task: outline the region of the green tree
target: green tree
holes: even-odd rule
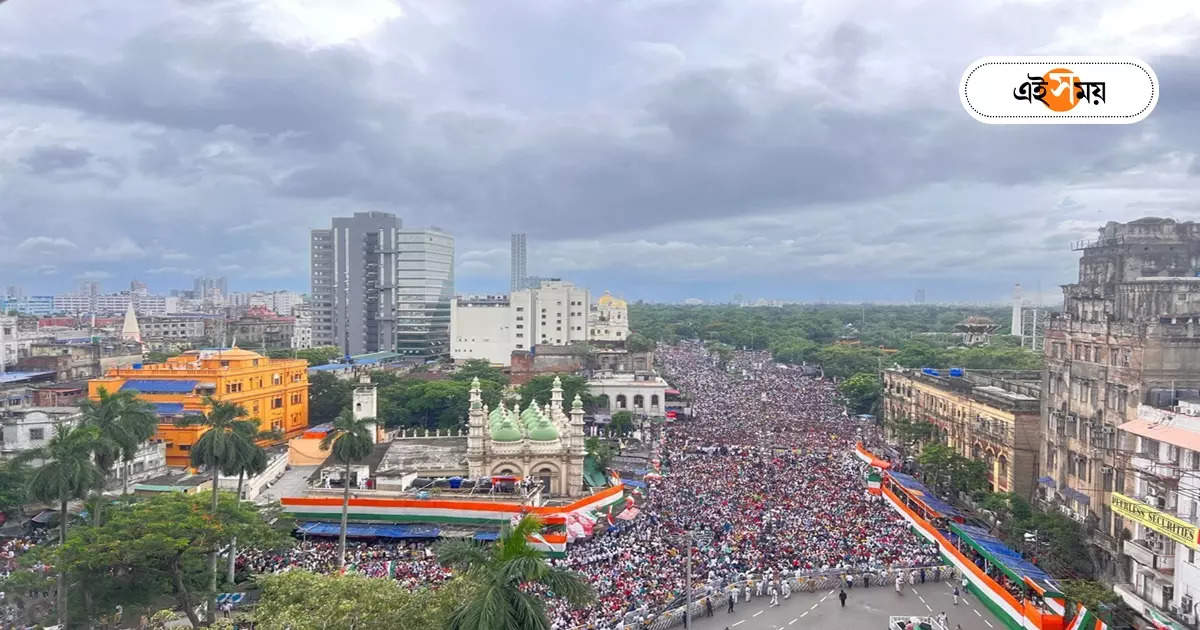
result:
[[[576,606],[588,603],[596,597],[588,583],[580,574],[548,564],[544,553],[529,545],[527,539],[541,531],[542,526],[536,517],[527,515],[511,527],[505,526],[498,541],[492,547],[483,547],[468,539],[451,540],[440,543],[435,550],[440,563],[466,572],[466,578],[474,587],[473,595],[454,611],[447,627],[451,630],[491,630],[499,628],[511,628],[525,630],[548,630],[550,625],[546,615],[544,602],[521,587],[536,584]]]
[[[1098,612],[1119,604],[1122,600],[1110,587],[1101,582],[1083,579],[1068,579],[1061,581],[1062,593],[1066,596],[1067,600],[1087,607],[1091,611]]]
[[[22,454],[21,460],[37,458],[44,462],[34,471],[28,482],[28,492],[32,499],[59,506],[59,543],[63,543],[67,537],[68,501],[75,499],[83,499],[103,474],[92,459],[93,450],[100,436],[97,427],[86,425],[68,428],[61,425],[56,428],[55,434],[45,446]],[[65,627],[67,622],[66,587],[66,576],[60,567],[56,583],[58,625]]]
[[[310,424],[319,424],[332,421],[342,410],[350,406],[351,402],[353,385],[350,381],[339,379],[334,375],[327,372],[318,372],[309,378],[309,408]]]
[[[325,365],[344,355],[338,347],[328,346],[306,349],[299,349],[294,351],[297,358],[306,360],[310,366]]]
[[[205,559],[234,537],[263,548],[274,548],[288,544],[287,537],[272,529],[252,507],[243,505],[228,493],[219,493],[218,508],[212,513],[209,492],[195,495],[165,493],[133,502],[124,509],[114,511],[102,526],[74,528],[64,544],[50,551],[49,561],[80,579],[81,592],[90,609],[148,602],[163,594],[172,593],[194,627],[202,625],[195,614],[194,591],[203,589],[209,575]]]
[[[351,411],[347,409],[340,414],[334,422],[330,431],[325,435],[320,444],[322,450],[330,450],[333,458],[344,466],[342,480],[344,486],[338,550],[338,569],[343,569],[345,565],[346,534],[348,519],[348,506],[350,486],[350,469],[352,463],[360,461],[370,455],[373,449],[374,442],[370,433],[370,426],[376,422],[374,418],[355,419]]]
[[[261,424],[256,418],[249,423],[239,423],[234,427],[236,456],[228,462],[221,472],[227,476],[237,475],[237,482],[235,496],[238,500],[242,500],[244,489],[244,481],[247,476],[253,476],[264,472],[270,463],[266,449],[259,444],[263,441],[274,441],[281,440],[285,434],[277,430],[263,431],[257,430]],[[232,584],[235,580],[235,568],[237,541],[235,537],[230,543],[230,549],[228,555],[228,581]]]
[[[632,432],[634,428],[633,415],[630,411],[625,410],[623,411],[618,411],[611,416],[611,421],[609,425],[609,430],[618,435],[625,436]]]
[[[98,427],[101,438],[95,452],[97,466],[107,474],[118,460],[122,463],[120,477],[122,481],[122,494],[128,494],[129,468],[139,449],[156,432],[159,420],[152,405],[138,398],[136,391],[126,390],[110,394],[102,386],[98,391],[98,400],[84,399],[80,405],[84,423]]]
[[[585,440],[585,449],[587,454],[592,456],[601,470],[607,470],[616,454],[616,448],[609,442],[598,437],[590,437]]]
[[[0,460],[0,512],[9,515],[15,514],[28,500],[27,485],[30,474],[29,468],[23,461],[9,460]]]
[[[178,354],[159,351],[151,351],[146,354],[145,363],[165,363],[168,358],[175,356]]]
[[[626,348],[629,352],[646,352],[654,350],[655,346],[655,341],[644,335],[634,332],[627,337],[625,342]]]
[[[392,580],[383,580],[356,575],[324,575],[303,571],[289,571],[283,573],[259,576],[256,581],[261,588],[261,596],[255,610],[255,627],[264,630],[326,630],[332,628],[386,628],[400,630],[423,630],[444,627],[455,607],[471,596],[471,586],[465,579],[454,579],[434,589],[422,588],[411,590]]]
[[[551,400],[553,384],[556,374],[535,376],[518,389],[522,408],[527,407],[531,400],[537,400],[542,406]],[[563,398],[564,404],[570,404],[577,393],[581,398],[585,408],[591,408],[595,402],[593,397],[588,391],[586,379],[580,376],[565,375],[557,375],[560,380],[563,392]]]
[[[474,378],[478,378],[482,381],[491,381],[501,385],[506,385],[509,379],[502,369],[492,366],[487,360],[479,359],[473,359],[468,361],[458,368],[453,377],[457,381],[469,382]]]
[[[211,502],[211,514],[216,515],[220,493],[218,487],[220,470],[233,468],[239,460],[239,445],[246,435],[255,435],[258,430],[258,422],[246,419],[247,413],[244,407],[235,403],[216,400],[207,396],[204,401],[209,410],[203,415],[184,415],[175,423],[179,426],[203,426],[207,428],[190,450],[190,461],[193,466],[203,466],[210,476],[212,485]],[[217,549],[213,548],[209,558],[210,580],[208,598],[207,622],[211,624],[215,618],[217,587]]]
[[[863,372],[856,374],[841,382],[838,386],[839,392],[846,398],[848,406],[856,413],[860,414],[873,413],[882,391],[882,384],[877,374]]]

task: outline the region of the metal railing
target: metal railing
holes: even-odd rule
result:
[[[829,571],[785,578],[792,594],[800,592],[811,593],[847,586],[846,576],[852,578],[854,585],[861,586],[865,574],[871,586],[884,587],[893,584],[898,571],[907,584],[909,572],[926,570],[926,580],[935,582],[956,577],[957,573],[953,567],[945,565],[904,568],[879,572]],[[638,613],[634,611],[614,616],[609,624],[625,630],[665,630],[683,624],[687,605],[669,606],[665,609],[651,615],[647,618],[637,622]],[[715,614],[721,607],[727,607],[731,594],[731,587],[736,587],[740,590],[749,583],[758,584],[763,580],[742,580],[725,586],[714,592],[706,592],[711,587],[706,587],[695,593],[691,605],[692,619],[696,620],[706,613],[706,602],[711,603]],[[585,630],[596,626],[592,623],[573,626],[570,630]],[[751,601],[739,596],[735,602],[735,606]],[[753,597],[769,598],[765,591]],[[779,594],[782,600],[787,598],[782,591]]]

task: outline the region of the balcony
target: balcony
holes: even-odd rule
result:
[[[1157,543],[1144,539],[1124,540],[1122,552],[1129,556],[1138,564],[1153,570],[1162,575],[1168,576],[1173,575],[1174,571],[1175,557],[1174,558],[1175,543],[1171,541]]]
[[[1177,481],[1181,479],[1182,475],[1182,471],[1180,466],[1173,462],[1166,462],[1158,461],[1156,458],[1148,457],[1146,453],[1140,453],[1131,458],[1130,462],[1132,467],[1144,473],[1163,479],[1167,479]]]

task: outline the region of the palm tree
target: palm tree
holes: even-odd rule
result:
[[[436,547],[437,557],[442,564],[466,571],[467,577],[477,585],[472,597],[461,605],[450,617],[448,630],[490,630],[496,628],[508,628],[524,630],[548,630],[550,626],[543,601],[522,589],[520,585],[528,583],[541,585],[555,596],[564,598],[576,607],[594,600],[592,588],[580,574],[548,564],[544,553],[528,544],[528,537],[538,535],[543,525],[534,515],[526,515],[514,525],[505,527],[496,543],[489,550],[470,539],[447,540]]]
[[[254,426],[252,431],[245,423],[235,426],[237,458],[222,469],[223,474],[230,476],[236,473],[238,477],[236,496],[238,500],[242,500],[245,477],[259,474],[266,470],[269,464],[266,449],[259,445],[260,441],[268,440],[273,441],[282,439],[283,433],[277,430],[259,431],[258,427],[262,423],[256,419],[250,419]],[[232,584],[234,580],[237,541],[235,536],[231,541],[228,557],[228,581]]]
[[[97,482],[96,491],[98,497],[102,497],[104,485],[108,473],[118,461],[122,462],[121,478],[123,495],[128,493],[128,477],[129,467],[142,443],[152,437],[157,427],[158,418],[151,405],[137,398],[136,392],[127,390],[109,394],[104,387],[98,390],[99,400],[85,399],[81,404],[84,424],[95,426],[99,431],[99,437],[93,450],[96,463],[103,474]],[[97,525],[102,524],[101,511],[103,500],[96,502],[93,522]]]
[[[259,429],[256,421],[246,419],[247,413],[244,407],[236,403],[219,401],[206,396],[205,403],[209,410],[206,414],[184,416],[175,422],[179,426],[205,426],[209,429],[191,446],[190,461],[193,466],[204,466],[211,477],[212,494],[211,501],[211,513],[215,516],[218,510],[219,491],[218,487],[220,471],[232,468],[238,460],[241,450],[239,446],[245,435],[255,435]],[[217,579],[217,548],[209,552],[210,582],[206,616],[209,624],[215,622]]]
[[[344,487],[338,550],[338,570],[344,569],[350,483],[350,468],[352,462],[359,461],[371,454],[374,444],[373,437],[370,433],[371,427],[376,422],[374,418],[355,419],[351,411],[346,409],[334,421],[330,430],[321,441],[320,446],[322,450],[331,450],[334,458],[344,465],[342,479]]]
[[[21,460],[38,459],[43,460],[33,473],[28,484],[29,495],[36,500],[59,506],[59,545],[65,542],[68,519],[67,508],[70,500],[83,498],[103,474],[92,458],[96,443],[100,438],[99,428],[88,425],[82,425],[71,428],[59,425],[50,441],[43,447],[22,453]],[[65,575],[60,569],[56,579],[57,593],[57,622],[62,627],[66,627],[67,613]]]

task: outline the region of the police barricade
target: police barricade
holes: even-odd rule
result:
[[[792,593],[804,592],[811,593],[848,587],[847,577],[853,581],[853,587],[862,587],[864,575],[874,587],[888,586],[894,583],[896,575],[900,574],[905,584],[919,579],[909,578],[924,569],[926,581],[934,582],[949,579],[955,575],[953,567],[940,565],[936,566],[908,568],[878,572],[854,572],[842,570],[834,570],[805,574],[798,577],[791,575],[786,578]],[[714,591],[708,586],[694,590],[691,608],[693,620],[706,614],[706,600],[712,604],[714,615],[727,609],[732,587],[737,587],[741,593],[748,584],[751,588],[752,599],[769,598],[765,589],[760,593],[756,590],[761,578],[733,582]],[[665,630],[684,623],[686,605],[673,605],[655,614],[649,614],[639,622],[640,614],[636,611],[614,616],[612,623],[616,628],[627,630]],[[587,624],[571,628],[570,630],[585,630],[595,626]],[[739,595],[734,606],[744,605],[747,600]],[[780,599],[786,598],[781,590]]]

